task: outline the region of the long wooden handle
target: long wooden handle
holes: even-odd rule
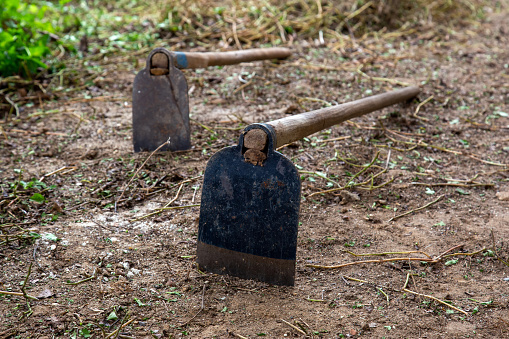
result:
[[[283,59],[289,57],[292,53],[291,49],[275,47],[273,48],[249,49],[248,50],[221,52],[208,52],[204,53],[190,52],[176,52],[176,66],[179,68],[204,68],[209,66],[230,65],[246,62],[271,59]]]
[[[415,97],[420,91],[419,87],[412,86],[397,90],[372,96],[351,102],[291,116],[269,122],[265,124],[273,128],[276,138],[276,148],[308,136],[314,133],[353,118],[361,116],[383,108]],[[244,144],[247,148],[251,148],[251,145],[258,145],[252,148],[263,149],[264,141],[260,141],[260,132],[253,129],[244,134]]]

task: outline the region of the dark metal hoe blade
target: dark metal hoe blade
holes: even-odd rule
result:
[[[183,73],[174,66],[174,54],[163,48],[156,48],[149,54],[145,68],[136,75],[133,86],[133,143],[135,152],[146,151],[152,151],[156,149],[170,138],[170,144],[161,148],[161,151],[168,151],[185,150],[190,148],[189,104],[188,95],[188,85]]]
[[[278,285],[294,285],[299,208],[301,184],[297,169],[289,159],[274,150],[275,141],[272,127],[261,124],[247,126],[245,132],[252,129],[262,129],[267,135],[268,141],[259,158],[249,156],[244,145],[244,134],[240,137],[238,145],[221,150],[210,159],[205,171],[201,202],[197,254],[197,261],[200,267],[208,271],[220,274],[227,274],[243,278],[256,280]]]

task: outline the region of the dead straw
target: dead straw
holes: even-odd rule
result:
[[[134,179],[135,179],[139,172],[143,167],[146,163],[152,156],[154,154],[158,151],[163,147],[170,144],[170,136],[167,141],[159,146],[151,153],[137,170],[133,176],[127,184],[122,188],[122,192],[120,196],[115,202],[115,206],[114,209],[116,214],[117,212],[117,203],[120,201],[124,194],[126,190]]]

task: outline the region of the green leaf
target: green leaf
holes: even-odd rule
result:
[[[44,238],[51,241],[55,241],[55,242],[59,240],[59,238],[55,235],[51,233],[45,233],[44,236]]]
[[[448,261],[445,263],[445,266],[449,266],[454,265],[458,263],[458,260],[457,259],[453,259]]]
[[[41,238],[41,235],[35,232],[29,232],[29,236],[33,238],[33,239],[37,239]]]
[[[146,304],[145,304],[140,300],[138,298],[134,297],[134,301],[139,305],[137,306],[143,307],[141,306],[146,306]]]
[[[494,257],[495,255],[494,251],[489,249],[487,251],[483,253],[483,256]]]
[[[181,296],[181,292],[177,291],[168,291],[170,292],[166,292],[166,294],[175,295]]]
[[[39,203],[43,203],[45,200],[44,196],[39,193],[35,193],[30,199],[31,200]]]
[[[91,337],[91,333],[89,329],[85,327],[86,328],[84,328],[80,330],[80,334],[85,338],[89,338]]]
[[[107,320],[110,321],[114,321],[118,319],[118,317],[115,311],[113,311],[108,315]]]
[[[462,190],[464,189],[458,188],[457,187],[456,192],[460,193],[459,194],[465,195],[469,195],[472,193]]]
[[[427,186],[426,191],[425,193],[429,195],[431,195],[435,194],[435,191],[428,187]]]

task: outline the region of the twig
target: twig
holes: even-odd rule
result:
[[[75,282],[66,282],[63,284],[70,285],[77,285],[91,280],[96,278],[97,277],[96,274],[97,268],[95,268],[93,272],[93,275],[89,277],[79,281]]]
[[[483,249],[474,252],[466,253],[461,252],[445,255],[442,257],[445,258],[453,256],[462,256],[460,255],[467,256],[472,256],[476,254],[480,253],[486,250],[486,247],[481,248]]]
[[[136,319],[134,319],[134,318],[130,320],[123,324],[116,330],[105,337],[105,339],[107,339],[115,335],[115,339],[119,334],[121,329],[122,329],[127,326]],[[126,319],[127,317],[128,319],[129,314],[128,312],[124,318],[125,321]]]
[[[491,229],[491,236],[493,247],[493,251],[497,260],[498,260],[507,266],[509,266],[509,261],[506,261],[502,259],[498,256],[498,252],[496,248],[496,244],[494,234],[493,229]]]
[[[352,262],[339,265],[329,266],[309,264],[306,265],[306,267],[310,267],[320,269],[336,269],[345,267],[359,264],[372,263],[394,262],[395,261],[420,261],[430,263],[434,263],[438,262],[433,259],[419,258],[392,258],[388,259],[368,260]]]
[[[400,218],[404,216],[412,213],[426,208],[436,203],[444,197],[444,195],[442,195],[438,197],[438,198],[431,202],[425,205],[415,209],[408,211],[404,213],[391,218],[387,221],[390,222]]]
[[[30,301],[29,300],[33,298],[28,296],[25,290],[26,284],[31,273],[32,265],[32,263],[30,263],[27,274],[23,283],[21,289],[23,296],[26,300],[26,302],[28,310],[25,312],[22,313],[28,318],[33,312],[30,305]]]
[[[357,254],[347,250],[343,251],[354,256],[360,257],[361,256],[381,256],[397,254],[405,254],[420,253],[424,255],[430,259],[432,258],[430,255],[425,252],[421,251],[410,251],[392,252],[372,253]]]
[[[466,312],[460,309],[441,300],[435,297],[428,295],[412,291],[406,288],[403,288],[402,291],[404,291],[408,293],[414,294],[419,296],[428,298],[438,302],[449,307],[468,316],[469,314]]]
[[[409,184],[414,185],[428,186],[432,187],[443,186],[462,187],[466,188],[473,187],[486,187],[495,186],[495,184],[491,183],[470,183],[465,184],[459,183],[428,183],[412,182]]]
[[[380,153],[381,152],[377,152],[374,158],[373,159],[367,166],[363,166],[364,168],[354,175],[350,180],[351,183],[354,180],[363,173],[371,167],[375,162],[377,160]],[[350,184],[346,185],[349,186],[350,186]]]
[[[159,146],[152,152],[137,170],[133,176],[127,184],[123,187],[122,192],[120,196],[115,202],[115,214],[117,211],[117,204],[121,199],[125,193],[126,189],[136,177],[139,172],[143,167],[146,163],[152,156],[154,154],[158,151],[163,147],[170,144],[170,136],[167,141]]]
[[[192,122],[198,125],[215,135],[217,135],[217,132],[216,132],[210,127],[204,125],[197,121],[193,119],[190,119]]]
[[[45,272],[41,265],[37,260],[36,256],[36,252],[38,248],[39,244],[39,243],[38,239],[34,247],[33,254],[34,262],[39,266],[37,267],[41,270],[39,271]]]
[[[247,81],[249,82],[243,84],[237,88],[231,93],[234,94],[235,94],[240,91],[251,85],[253,83],[252,79],[251,81]]]
[[[18,330],[14,328],[10,328],[0,333],[0,338],[3,339],[9,338],[11,336],[17,333]]]
[[[306,332],[305,332],[299,328],[288,322],[283,319],[280,320],[298,332],[303,335],[306,335]]]
[[[163,211],[176,209],[180,209],[194,207],[200,206],[200,204],[191,204],[193,205],[176,206],[162,208]]]
[[[389,297],[381,288],[377,287],[377,291],[378,290],[386,297],[387,305],[389,306],[390,304]]]
[[[391,136],[386,135],[386,137],[394,142],[398,143],[402,143],[407,145],[411,145],[416,146],[428,148],[427,147],[439,150],[441,151],[458,155],[462,155],[478,161],[490,165],[497,166],[507,168],[509,164],[499,163],[485,160],[481,159],[479,155],[473,154],[469,154],[459,151],[452,150],[444,147],[434,145],[421,141],[416,142],[412,141],[405,141],[395,139],[390,137]],[[392,133],[409,140],[412,140],[412,138],[408,138],[401,135],[393,131],[386,129],[383,126],[383,130]]]
[[[5,131],[1,125],[0,126],[0,131],[4,137],[6,141],[7,139],[8,141],[8,137]]]
[[[346,279],[353,281],[359,282],[364,284],[368,284],[373,286],[377,288],[381,288],[383,287],[387,289],[389,289],[396,292],[401,292],[401,290],[385,286],[369,281],[358,279],[344,275],[341,275],[342,279],[346,282],[345,278]]]
[[[307,335],[308,333],[308,332],[304,325],[308,325],[303,322],[302,323],[299,321],[296,320],[294,321],[297,326],[299,326],[299,328],[301,328]]]
[[[23,293],[19,292],[4,291],[0,290],[0,294],[10,295],[17,296],[21,296],[25,297],[25,296]],[[27,298],[34,300],[38,300],[38,298],[28,295],[26,295]]]
[[[237,337],[241,339],[248,339],[248,338],[236,333],[232,332],[230,333]]]
[[[5,95],[4,97],[9,104],[14,108],[16,112],[16,116],[19,117],[19,108],[16,103],[13,102],[8,95]]]
[[[298,172],[302,174],[309,174],[313,176],[317,176],[326,180],[340,187],[341,187],[339,183],[329,178],[325,175],[321,173],[317,172],[309,171],[299,170]]]
[[[338,156],[337,157],[341,160],[350,165],[357,167],[363,167],[360,171],[350,178],[348,184],[342,187],[334,188],[326,190],[319,191],[308,195],[307,197],[311,197],[315,195],[321,194],[330,193],[350,188],[357,187],[360,189],[371,190],[379,188],[384,186],[392,182],[395,179],[393,178],[377,186],[373,186],[373,180],[383,174],[387,172],[387,168],[383,168],[380,172],[376,174],[371,176],[371,178],[363,182],[355,183],[354,180],[368,169],[372,167],[381,168],[380,166],[374,165],[375,162],[378,158],[380,152],[378,152],[373,159],[369,164],[365,165],[356,165],[348,162],[342,158]],[[362,185],[366,185],[370,183],[370,187],[361,187]]]
[[[199,311],[189,320],[181,327],[184,327],[186,326],[193,320],[203,311],[204,307],[204,296],[206,285],[205,283],[203,286],[201,298],[201,306]]]
[[[131,222],[139,221],[144,219],[161,213],[164,211],[168,210],[186,208],[199,206],[199,204],[195,204],[182,206],[177,206],[167,207],[177,199],[179,194],[182,187],[182,185],[181,185],[175,197],[168,203],[163,207],[155,210],[155,211],[137,218],[129,220]]]
[[[372,77],[361,71],[362,66],[356,70],[360,75],[369,79],[373,81],[377,81],[388,82],[392,84],[395,84],[403,86],[410,86],[410,84],[405,82],[399,81],[400,80],[386,78],[380,77]]]
[[[429,121],[429,119],[422,117],[418,116],[418,113],[421,107],[428,102],[434,98],[434,96],[432,95],[418,105],[413,115],[413,117],[414,117],[423,121]]]
[[[53,175],[66,170],[70,169],[74,170],[78,168],[74,166],[65,166],[52,172],[46,174],[42,176],[42,177],[38,180],[42,182],[45,178]]]
[[[458,248],[465,246],[464,244],[460,244],[455,246],[445,251],[436,257],[432,259],[436,260],[435,261],[441,260],[444,256],[445,255],[450,252]]]
[[[335,141],[339,141],[349,139],[352,137],[350,136],[341,136],[343,137],[339,137],[330,139],[325,139],[317,141],[317,142],[324,143]]]
[[[367,281],[363,280],[347,276],[343,275],[342,277],[343,279],[347,279],[349,280],[358,282],[363,283],[370,283]]]
[[[326,302],[326,300],[321,299],[317,299],[307,298],[304,300],[312,302]]]

